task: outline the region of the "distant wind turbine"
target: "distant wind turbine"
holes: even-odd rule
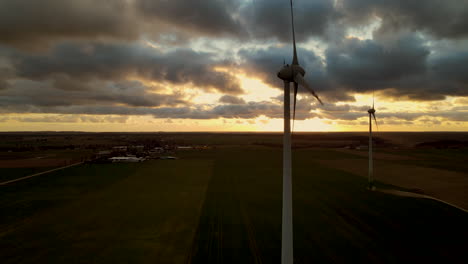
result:
[[[322,105],[322,102],[304,79],[305,71],[299,64],[296,49],[292,0],[290,0],[291,10],[292,31],[293,41],[293,59],[291,65],[286,64],[277,74],[278,77],[284,81],[284,125],[283,148],[283,185],[282,208],[282,241],[281,264],[293,264],[293,236],[292,203],[292,190],[291,167],[291,145],[290,100],[290,82],[294,83],[294,103],[293,120],[295,119],[296,101],[297,93],[299,84],[308,90]]]
[[[373,116],[376,126],[378,127],[376,118],[375,113],[376,112],[374,106],[374,94],[373,96],[373,101],[372,106],[373,107],[368,110],[369,116],[369,150],[368,179],[368,186],[369,190],[373,190],[375,189],[373,175],[373,152],[372,131],[372,118]]]

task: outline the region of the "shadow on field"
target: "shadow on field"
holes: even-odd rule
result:
[[[463,263],[467,258],[468,214],[434,201],[409,197],[400,197],[366,190],[366,180],[361,177],[335,169],[324,167],[314,162],[314,158],[336,159],[340,153],[332,154],[318,149],[310,150],[304,149],[293,152],[294,246],[294,263],[370,263]],[[213,175],[209,184],[191,251],[187,258],[187,263],[280,263],[281,241],[281,149],[267,149],[233,148],[224,150],[216,155]]]

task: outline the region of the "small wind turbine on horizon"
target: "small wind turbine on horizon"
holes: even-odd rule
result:
[[[369,117],[369,148],[368,177],[368,188],[369,190],[373,190],[375,189],[373,175],[373,150],[372,131],[372,118],[373,116],[376,126],[377,127],[378,127],[376,118],[375,113],[376,111],[374,107],[374,95],[373,93],[372,109],[371,107],[368,111]]]
[[[290,105],[290,82],[294,83],[294,101],[293,120],[295,119],[296,101],[298,88],[299,84],[305,88],[322,104],[322,102],[312,88],[308,84],[303,77],[305,73],[304,69],[299,64],[296,49],[292,0],[290,0],[291,10],[292,31],[293,41],[293,58],[291,66],[287,64],[276,74],[280,79],[284,81],[284,124],[283,147],[283,182],[282,205],[282,235],[281,258],[281,264],[293,264],[293,230],[292,207],[292,189],[291,166],[291,138]]]

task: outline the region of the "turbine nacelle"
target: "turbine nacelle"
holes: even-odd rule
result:
[[[295,76],[300,73],[303,77],[305,74],[305,70],[299,65],[291,65],[287,64],[277,73],[277,77],[283,80],[283,81],[292,82],[296,82],[295,80]]]
[[[377,127],[378,127],[378,126],[375,114],[376,110],[374,108],[374,102],[372,107],[372,109],[371,107],[368,111],[369,115],[369,118],[373,117],[374,120]],[[370,120],[369,120],[370,122],[372,121]]]

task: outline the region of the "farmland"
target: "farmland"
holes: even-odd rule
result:
[[[2,214],[0,237],[0,256],[3,263],[55,263],[80,263],[97,262],[112,263],[145,262],[176,263],[184,260],[185,253],[191,244],[187,238],[191,236],[198,220],[198,211],[203,198],[211,167],[209,161],[188,160],[179,162],[181,166],[192,174],[188,177],[170,165],[156,166],[149,162],[140,167],[135,164],[123,164],[83,165],[4,187],[1,194]]]
[[[0,259],[5,263],[279,263],[281,240],[281,148],[276,145],[282,143],[276,135],[258,136],[247,143],[241,134],[230,137],[219,135],[211,138],[214,148],[203,150],[186,150],[177,152],[178,160],[153,160],[138,164],[86,164],[0,187]],[[349,166],[350,161],[358,167],[367,162],[363,152],[311,146],[315,141],[297,139],[300,144],[293,153],[294,245],[296,263],[326,262],[425,263],[464,263],[467,258],[468,216],[465,212],[432,200],[396,196],[366,190],[366,179],[360,170]],[[410,167],[406,157],[413,157],[417,162],[413,167],[459,174],[465,176],[462,165],[450,170],[436,159],[429,159],[440,152],[433,150],[422,153],[401,147],[397,152],[390,148],[381,150],[375,167],[385,166],[385,171]],[[171,135],[172,140],[190,144],[206,144],[211,142],[206,136],[198,134],[193,136]],[[379,188],[410,190],[412,186],[396,186],[389,183],[385,180],[377,182]],[[453,156],[456,162],[466,158],[464,150],[440,150]],[[422,164],[425,158],[430,164]],[[465,200],[463,195],[455,199]]]

